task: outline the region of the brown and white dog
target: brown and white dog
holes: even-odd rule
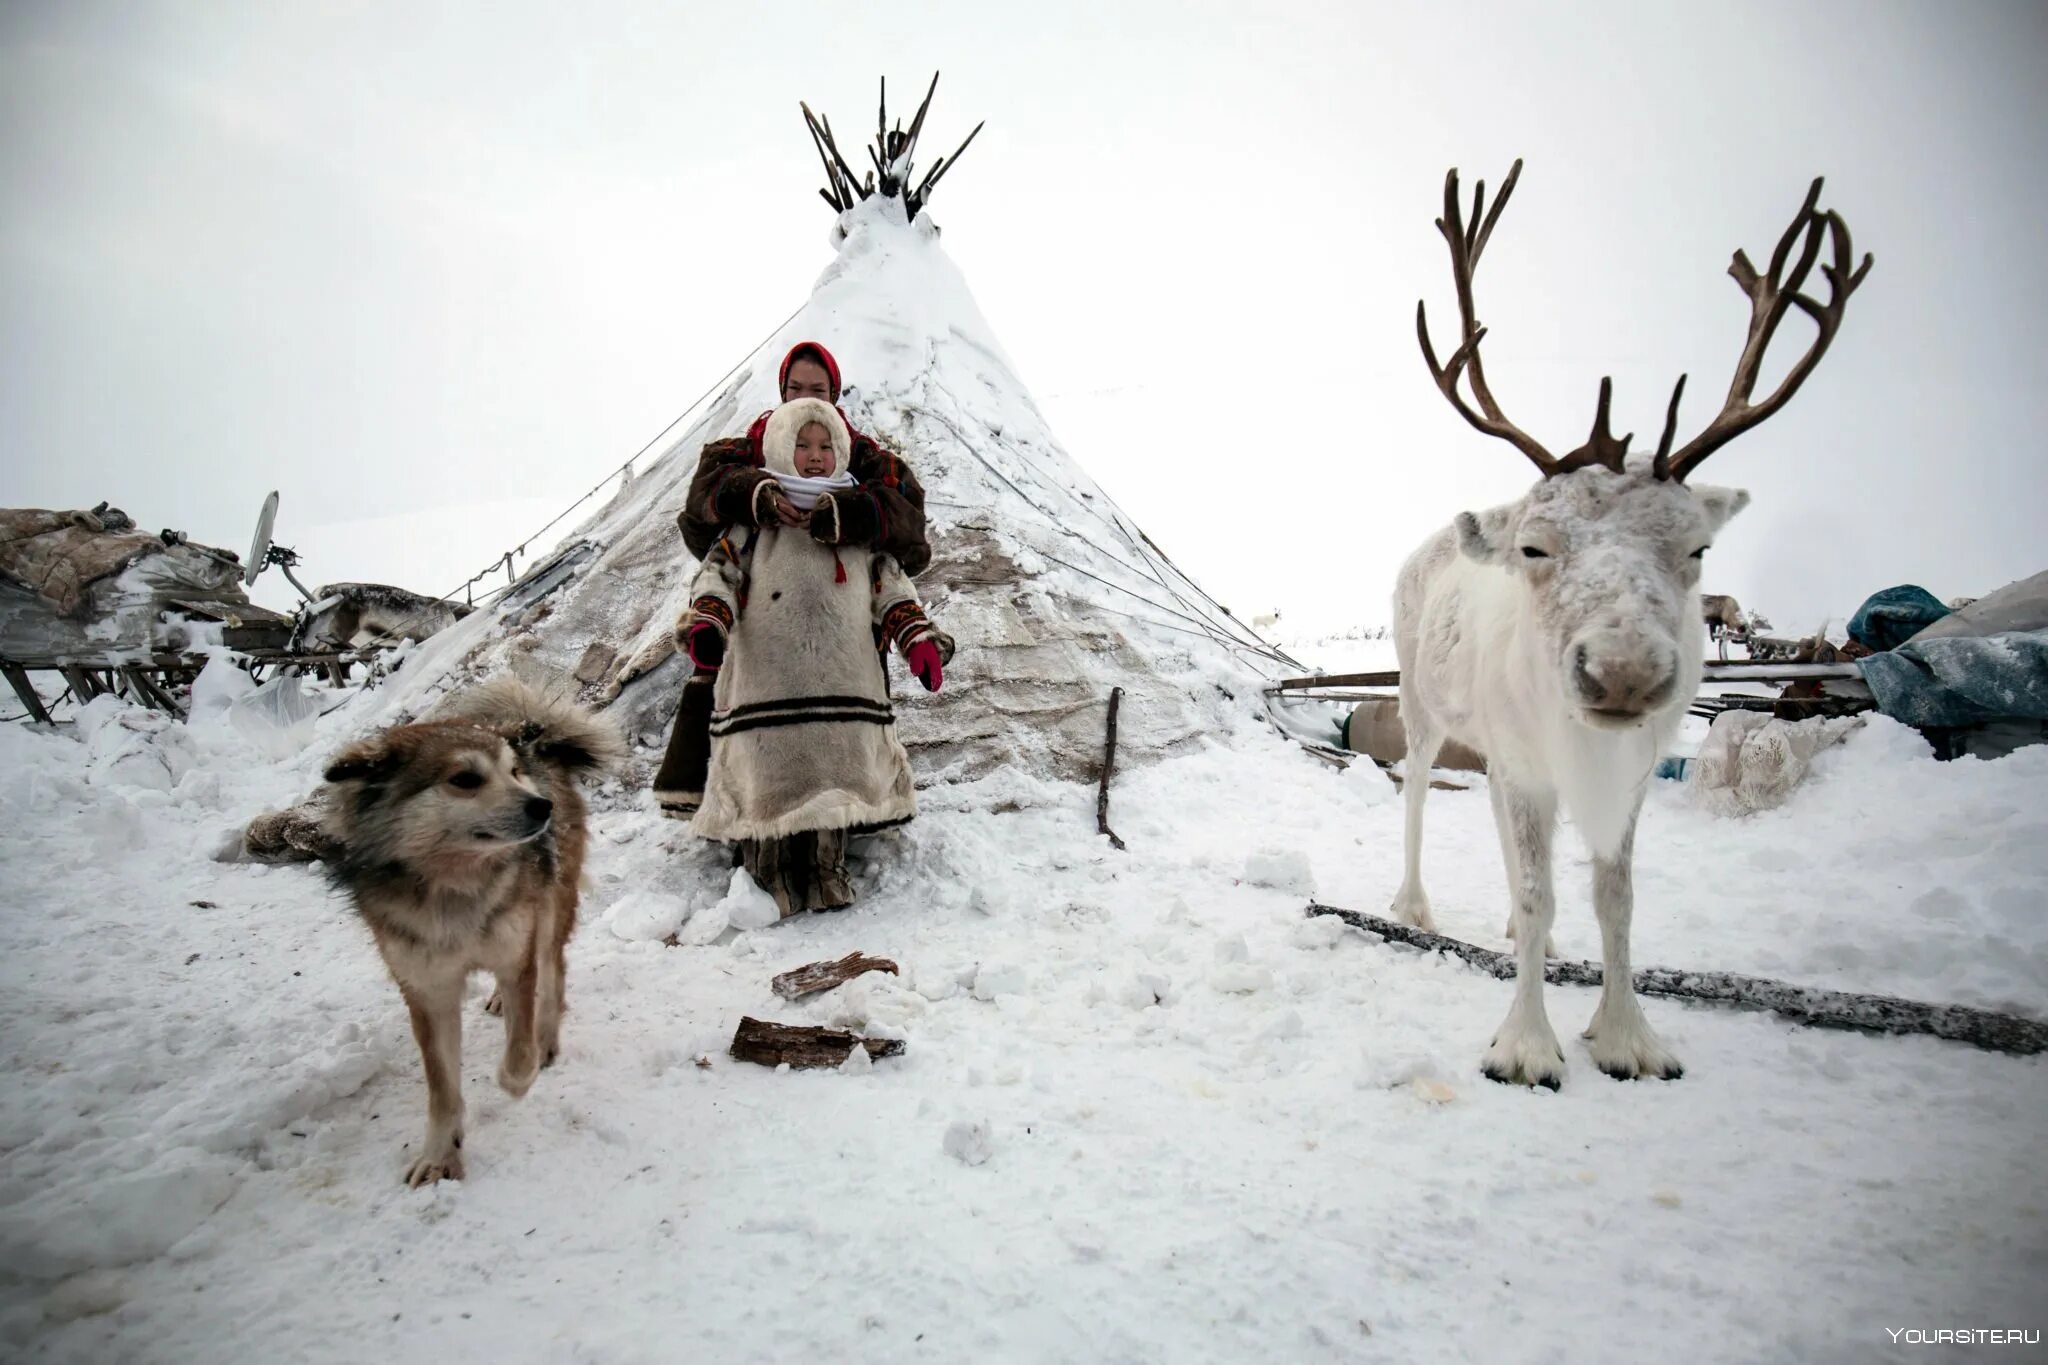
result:
[[[610,768],[623,754],[623,742],[608,721],[504,678],[459,697],[426,722],[396,727],[348,746],[331,761],[329,831],[343,850],[327,865],[331,881],[350,894],[408,1006],[429,1089],[425,1144],[405,1175],[409,1186],[462,1177],[461,1010],[468,975],[477,970],[495,973],[507,1035],[498,1083],[518,1098],[557,1054],[564,1001],[565,946],[574,929],[586,843],[586,807],[574,779]]]

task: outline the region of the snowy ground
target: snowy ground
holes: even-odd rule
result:
[[[871,852],[858,909],[755,930],[723,929],[729,871],[685,832],[617,793],[598,820],[584,923],[573,945],[565,1060],[518,1103],[492,1086],[498,1030],[477,990],[468,1019],[469,1180],[415,1193],[399,1183],[424,1107],[417,1057],[398,998],[349,911],[306,870],[217,865],[206,856],[222,829],[306,790],[349,713],[266,748],[219,722],[179,729],[104,701],[59,735],[0,725],[0,1021],[11,1063],[0,1105],[0,1335],[11,1359],[83,1361],[693,1361],[1922,1360],[1936,1352],[1892,1345],[1886,1328],[2041,1327],[2048,1258],[2045,1065],[1936,1042],[1808,1032],[1769,1017],[1648,1003],[1689,1069],[1679,1083],[1618,1084],[1595,1071],[1576,1038],[1594,995],[1550,991],[1572,1072],[1559,1094],[1494,1086],[1476,1068],[1510,987],[1303,915],[1306,884],[1252,885],[1246,868],[1306,861],[1324,900],[1380,910],[1399,881],[1400,805],[1375,771],[1336,772],[1246,720],[1220,747],[1118,778],[1112,819],[1130,849],[1117,854],[1093,832],[1093,792],[1010,776],[927,793],[923,818]],[[1733,824],[1659,783],[1640,838],[1638,962],[1759,972],[1822,984],[2048,1014],[2048,751],[1936,765],[1914,735],[1880,720],[1821,763],[1787,809]],[[1428,875],[1443,929],[1497,947],[1506,901],[1484,792],[1432,796]],[[723,1046],[742,1013],[904,1037],[907,1053],[859,1074],[779,1074],[731,1062]],[[904,965],[795,1006],[770,994],[772,974],[858,948]],[[1566,956],[1597,955],[1585,864],[1565,835],[1557,943]],[[657,941],[685,910],[678,948]]]

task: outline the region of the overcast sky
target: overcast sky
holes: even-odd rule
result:
[[[282,490],[281,540],[319,548],[309,579],[376,577],[441,591],[453,556],[515,540],[648,438],[800,304],[829,258],[829,215],[796,101],[832,115],[850,154],[884,73],[903,106],[941,69],[925,156],[989,122],[932,209],[985,314],[1071,452],[1194,574],[1245,615],[1280,605],[1328,621],[1384,622],[1393,563],[1453,511],[1516,496],[1534,472],[1510,447],[1470,432],[1433,390],[1413,343],[1413,302],[1426,295],[1441,329],[1455,316],[1436,216],[1446,166],[1495,183],[1517,155],[1528,167],[1478,276],[1493,386],[1514,419],[1559,452],[1583,440],[1601,373],[1616,377],[1616,426],[1653,445],[1673,377],[1693,374],[1681,440],[1712,414],[1742,339],[1747,304],[1723,272],[1736,245],[1762,260],[1816,173],[1877,264],[1826,361],[1784,414],[1714,457],[1703,478],[1750,486],[1757,502],[1722,538],[1707,584],[1789,613],[1847,612],[1868,590],[1916,579],[1943,596],[1985,591],[2048,562],[2048,268],[2042,247],[2048,164],[2048,7],[2037,3],[1226,5],[162,5],[12,2],[0,22],[0,506],[122,504],[143,523],[242,549],[263,492]],[[349,524],[400,518],[407,540],[364,532],[351,555]]]

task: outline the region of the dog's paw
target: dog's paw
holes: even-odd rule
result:
[[[484,1006],[484,1011],[487,1015],[495,1017],[502,1016],[504,1008],[501,990],[494,989]]]
[[[1545,1021],[1540,1027],[1504,1026],[1482,1059],[1482,1072],[1490,1079],[1500,1082],[1558,1090],[1565,1076],[1565,1060],[1554,1032]]]
[[[405,1182],[409,1189],[436,1183],[444,1179],[460,1180],[464,1178],[465,1168],[459,1147],[451,1146],[433,1156],[424,1156],[413,1162],[406,1172]]]
[[[530,1046],[508,1050],[498,1074],[498,1082],[502,1089],[514,1098],[524,1097],[538,1076],[541,1065],[537,1051]]]

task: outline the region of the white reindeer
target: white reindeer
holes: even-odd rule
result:
[[[1521,172],[1517,161],[1487,214],[1483,182],[1475,193],[1469,229],[1461,214],[1456,170],[1447,177],[1440,230],[1449,244],[1462,327],[1461,345],[1440,366],[1419,304],[1418,338],[1438,388],[1472,427],[1510,442],[1539,467],[1544,479],[1517,503],[1459,516],[1420,547],[1401,570],[1395,602],[1401,705],[1411,772],[1426,772],[1444,741],[1454,737],[1488,757],[1488,783],[1507,871],[1518,971],[1514,1000],[1481,1065],[1493,1080],[1557,1088],[1566,1066],[1543,1000],[1543,964],[1555,912],[1550,846],[1560,803],[1591,849],[1604,964],[1603,994],[1585,1034],[1593,1060],[1611,1076],[1677,1078],[1683,1068],[1652,1030],[1633,991],[1629,947],[1634,833],[1648,778],[1701,682],[1703,647],[1698,586],[1703,556],[1719,528],[1748,503],[1746,491],[1687,485],[1685,480],[1715,449],[1774,414],[1799,388],[1833,339],[1849,296],[1871,268],[1869,256],[1853,272],[1849,231],[1838,213],[1818,211],[1818,178],[1761,275],[1738,250],[1729,271],[1752,302],[1751,325],[1723,409],[1697,438],[1675,453],[1671,449],[1684,378],[1677,381],[1655,458],[1627,461],[1628,435],[1616,440],[1608,427],[1612,383],[1604,378],[1588,443],[1558,460],[1505,417],[1487,385],[1472,294],[1474,268]],[[1420,875],[1422,817],[1430,783],[1406,782],[1405,877],[1392,906],[1395,917],[1426,929],[1434,927]],[[1817,324],[1816,339],[1767,399],[1750,401],[1775,328],[1794,306]],[[1833,245],[1826,305],[1800,292],[1826,237]]]

